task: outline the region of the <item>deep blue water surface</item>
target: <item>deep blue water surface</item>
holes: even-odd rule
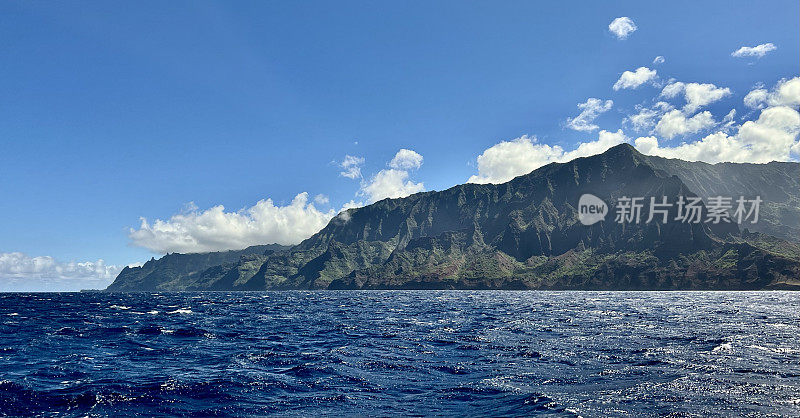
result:
[[[525,416],[543,414],[570,416],[647,415],[800,415],[800,292],[514,292],[494,291],[299,291],[239,293],[90,293],[0,294],[0,414],[7,415],[127,416],[196,415],[380,416],[393,415]]]

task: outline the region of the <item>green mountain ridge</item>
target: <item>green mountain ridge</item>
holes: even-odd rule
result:
[[[765,164],[739,163],[722,163],[712,164],[649,156],[644,156],[649,164],[681,179],[689,189],[705,199],[714,196],[723,196],[736,198],[743,196],[750,198],[759,196],[764,200],[761,207],[763,221],[746,226],[752,231],[762,232],[785,239],[796,241],[800,240],[800,164],[791,162],[772,162]]]
[[[252,246],[241,250],[202,253],[184,254],[178,253],[168,254],[158,259],[153,258],[140,267],[125,267],[107,290],[129,290],[129,288],[137,288],[150,289],[158,287],[171,287],[171,283],[175,282],[174,286],[187,286],[184,278],[197,276],[210,269],[216,269],[241,263],[245,260],[256,259],[265,259],[272,253],[286,250],[292,247],[273,244]],[[121,285],[123,289],[118,289]]]
[[[234,253],[216,264],[210,259],[184,267],[149,265],[124,270],[107,290],[261,290],[284,289],[683,289],[771,289],[800,287],[800,252],[795,242],[800,206],[800,163],[740,164],[716,164],[694,163],[642,155],[629,145],[619,145],[601,154],[564,163],[552,163],[503,184],[462,184],[443,191],[422,192],[400,199],[387,199],[339,214],[321,231],[292,248],[242,253],[234,260]],[[581,195],[589,192],[611,205],[621,196],[644,197],[643,215],[648,213],[649,197],[669,196],[673,203],[678,196],[763,197],[761,222],[745,225],[742,231],[736,224],[686,223],[674,221],[678,209],[671,207],[668,223],[614,223],[614,212],[590,227],[578,222],[576,206]]]

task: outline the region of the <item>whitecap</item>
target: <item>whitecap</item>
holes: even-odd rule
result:
[[[732,347],[731,343],[723,343],[713,348],[712,352],[723,351],[727,351],[732,349]]]
[[[748,348],[751,348],[764,351],[772,351],[772,350],[766,347],[765,347],[758,345],[749,345]]]
[[[759,350],[771,352],[779,354],[793,354],[798,352],[800,350],[784,347],[778,347],[772,348],[756,345],[750,345],[747,347]]]
[[[186,308],[184,309],[179,309],[172,311],[166,312],[169,314],[190,314],[192,313],[191,309]]]
[[[122,305],[118,305],[114,304],[116,305],[112,305],[108,308],[112,309],[125,310],[127,310],[131,308],[128,306]]]

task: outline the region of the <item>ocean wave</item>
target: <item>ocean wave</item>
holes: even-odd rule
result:
[[[713,415],[730,411],[745,415],[797,416],[800,391],[800,338],[783,324],[800,323],[800,293],[713,292],[624,294],[580,292],[407,292],[401,291],[349,292],[330,292],[106,294],[53,294],[47,302],[23,295],[0,298],[1,313],[24,313],[25,318],[0,315],[0,389],[0,416],[121,416],[210,415],[235,416],[288,415],[383,416],[434,415],[438,416],[623,415]]]
[[[183,309],[178,309],[171,311],[166,312],[169,314],[191,314],[193,313],[191,309],[187,308],[181,308]]]

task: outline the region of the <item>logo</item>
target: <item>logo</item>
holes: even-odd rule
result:
[[[589,226],[605,219],[608,212],[608,206],[603,200],[591,194],[583,194],[580,198],[578,204],[578,220],[584,225]]]
[[[613,207],[615,214],[615,222],[622,224],[627,223],[638,224],[643,223],[660,222],[665,224],[672,221],[677,222],[698,224],[702,222],[714,224],[725,223],[733,223],[742,224],[749,220],[753,225],[759,221],[760,205],[763,201],[759,195],[749,199],[744,196],[738,198],[721,196],[711,196],[706,199],[696,196],[680,196],[672,202],[667,196],[634,197],[623,196],[616,199],[616,203]],[[589,226],[605,219],[610,210],[607,204],[601,199],[596,196],[587,193],[580,197],[577,208],[579,221],[584,225]]]

